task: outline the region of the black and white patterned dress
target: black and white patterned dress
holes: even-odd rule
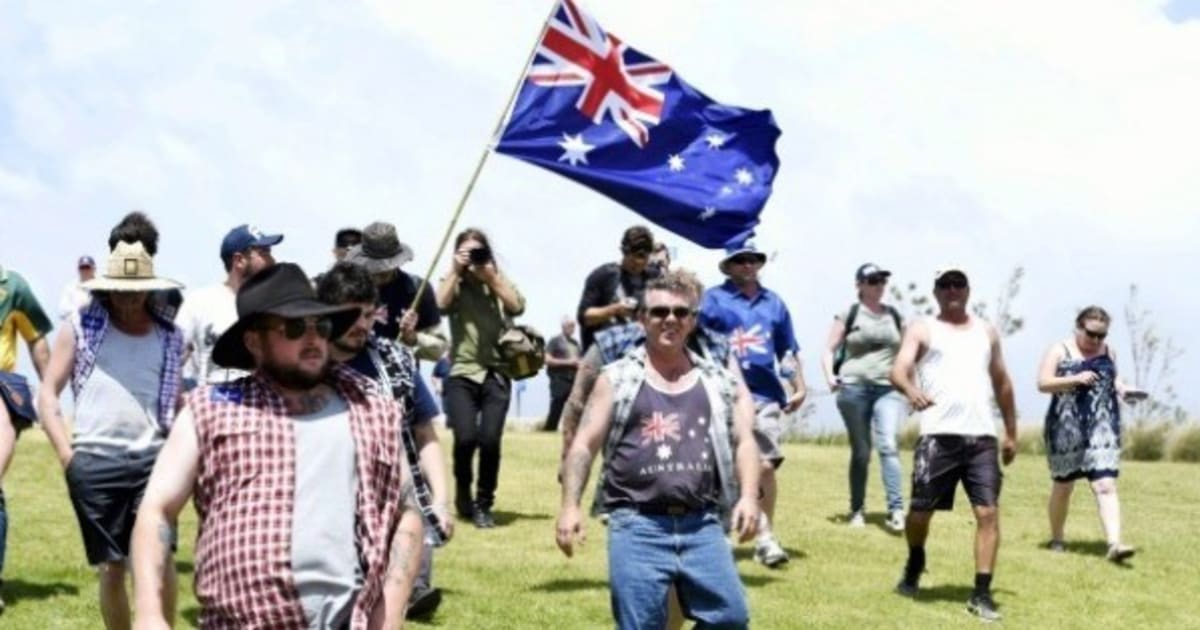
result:
[[[1044,425],[1044,436],[1051,475],[1055,481],[1068,481],[1080,478],[1095,479],[1118,476],[1121,450],[1120,425],[1120,413],[1115,385],[1116,371],[1115,363],[1107,352],[1088,359],[1074,358],[1069,350],[1057,367],[1056,376],[1063,377],[1091,370],[1100,377],[1090,386],[1079,386],[1072,390],[1053,394]]]

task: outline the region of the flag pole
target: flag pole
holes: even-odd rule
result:
[[[419,307],[419,300],[429,284],[437,264],[445,250],[455,227],[486,162],[492,152],[497,139],[503,129],[506,120],[523,83],[529,67],[535,58],[537,50],[559,6],[560,0],[553,0],[551,9],[543,23],[512,90],[505,106],[502,110],[492,135],[485,147],[453,214],[435,254],[431,260],[427,271],[420,284],[409,307],[411,309]]]

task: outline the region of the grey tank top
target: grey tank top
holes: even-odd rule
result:
[[[73,447],[81,451],[102,454],[145,451],[160,447],[164,440],[157,427],[158,398],[164,358],[163,339],[156,330],[143,335],[129,335],[110,325],[98,349],[94,369],[81,390],[75,404]]]
[[[293,517],[291,554],[294,579],[309,626],[313,629],[338,628],[348,624],[362,579],[355,539],[356,491],[355,447],[351,430],[347,402],[334,395],[322,410],[312,414],[293,417],[296,450],[295,467],[295,503]]]
[[[625,433],[608,458],[604,499],[606,507],[616,507],[624,504],[677,505],[698,509],[714,504],[718,496],[716,465],[709,430],[711,410],[707,394],[702,382],[698,378],[693,385],[682,393],[672,394],[660,391],[647,382],[641,388],[631,408],[631,417],[626,424]]]

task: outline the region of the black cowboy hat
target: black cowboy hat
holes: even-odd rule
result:
[[[309,280],[302,269],[294,263],[279,263],[266,268],[252,276],[240,288],[235,299],[239,320],[223,333],[214,346],[212,356],[213,362],[220,367],[250,370],[255,367],[253,358],[244,345],[243,335],[249,325],[257,315],[273,315],[286,318],[295,318],[315,316],[328,316],[333,324],[331,339],[338,339],[351,327],[359,316],[360,310],[355,306],[332,305],[319,301]]]

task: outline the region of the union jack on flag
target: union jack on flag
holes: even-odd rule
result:
[[[647,219],[707,248],[740,245],[752,236],[780,163],[773,148],[780,133],[769,110],[748,110],[716,102],[683,81],[671,67],[635,49],[604,29],[573,0],[561,0],[547,25],[495,151],[538,165],[583,184],[638,212]]]
[[[769,351],[765,345],[769,337],[763,333],[761,324],[755,324],[748,329],[741,327],[736,327],[728,339],[731,350],[740,358],[744,358],[751,352],[758,354],[765,354]]]
[[[641,445],[644,446],[652,442],[663,442],[669,437],[677,442],[681,440],[680,431],[680,425],[677,413],[664,414],[656,411],[649,417],[641,419]]]

